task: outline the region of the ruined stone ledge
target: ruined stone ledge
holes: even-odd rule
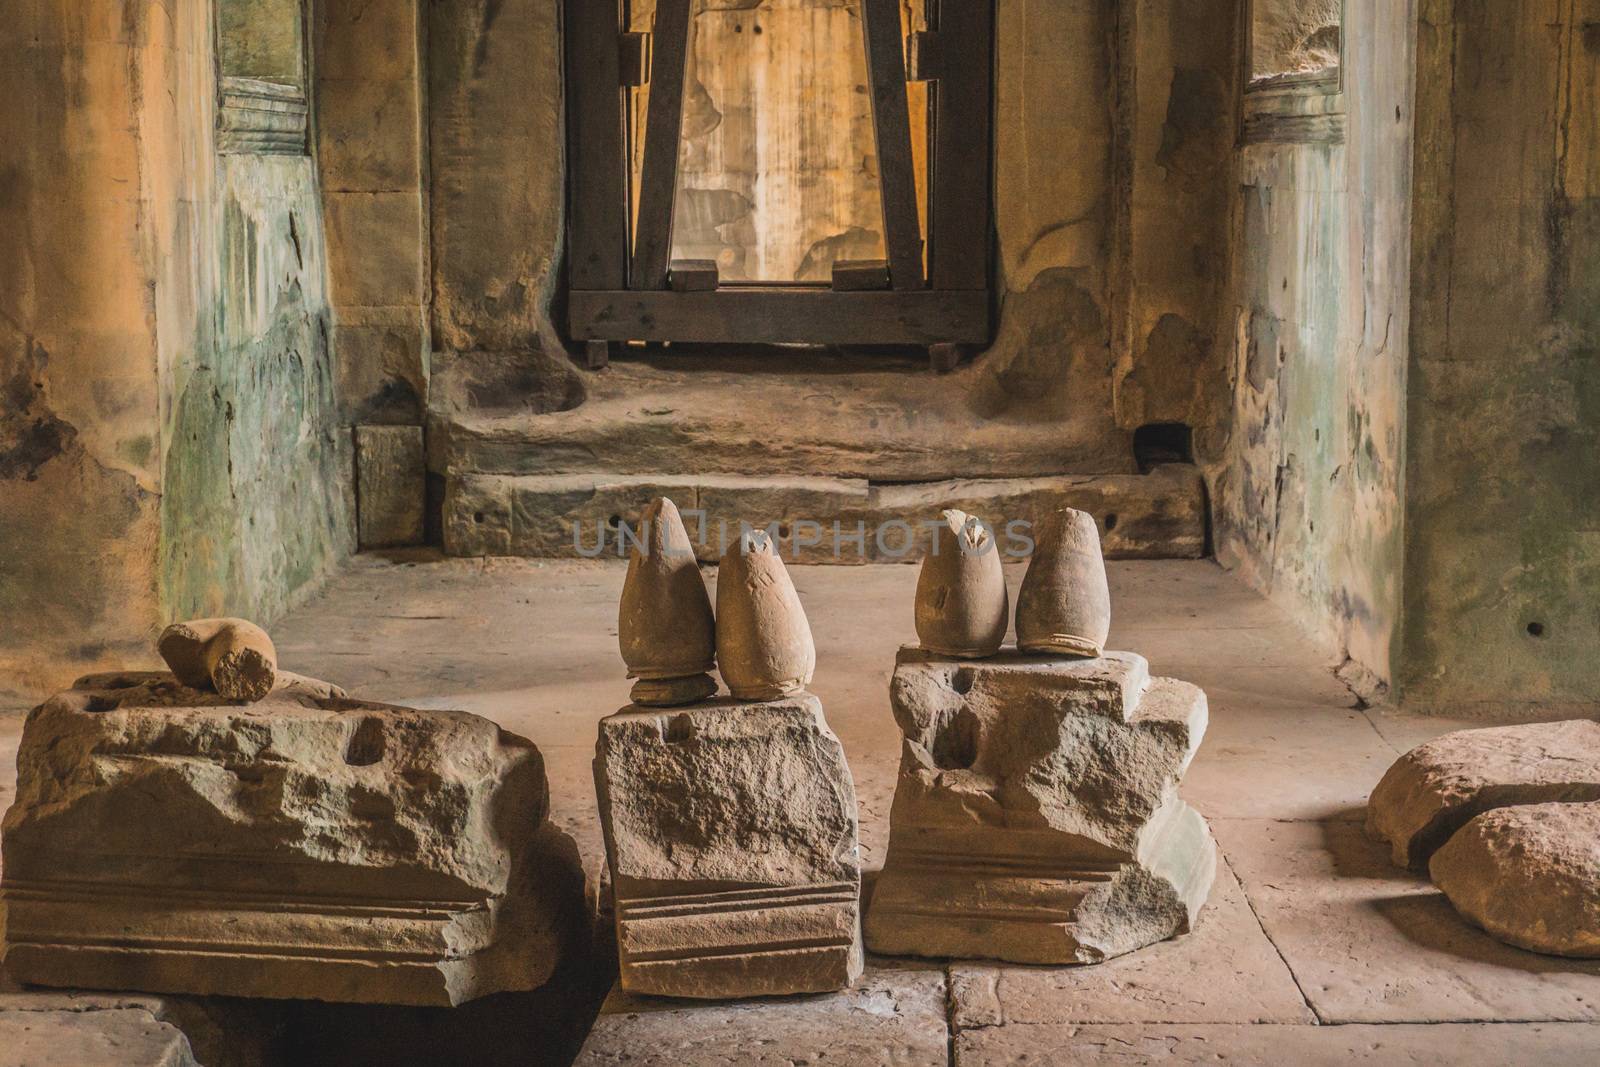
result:
[[[1034,522],[1066,505],[1096,516],[1107,557],[1116,559],[1201,558],[1206,552],[1206,506],[1203,479],[1192,465],[1168,465],[1144,475],[1079,475],[878,485],[859,479],[783,476],[581,474],[546,476],[455,474],[449,477],[444,508],[445,550],[452,556],[516,556],[551,558],[618,554],[618,522],[632,523],[654,496],[669,495],[687,515],[685,521],[702,562],[718,560],[722,529],[735,538],[741,522],[759,525],[777,524],[783,558],[804,563],[911,562],[923,557],[931,538],[930,522],[945,508],[960,508],[1000,525],[999,544],[1006,550],[1005,522]],[[837,521],[841,533],[836,547],[833,529]],[[864,528],[861,544],[853,539]]]

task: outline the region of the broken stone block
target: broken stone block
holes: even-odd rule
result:
[[[422,426],[362,425],[355,427],[357,506],[359,544],[363,548],[380,548],[422,544],[424,537],[426,464]]]
[[[180,683],[190,688],[211,690],[230,700],[253,702],[263,698],[277,686],[277,654],[269,635],[253,623],[236,617],[193,620],[168,626],[159,637],[158,651]]]
[[[574,843],[548,821],[548,794],[542,758],[533,744],[465,712],[419,710],[340,698],[326,684],[292,679],[258,703],[241,706],[162,674],[92,675],[31,711],[19,746],[17,796],[3,823],[4,967],[19,981],[50,986],[414,1005],[452,1005],[497,991],[536,989],[553,970],[571,932],[581,932],[584,883]]]
[[[803,693],[754,706],[723,699],[672,711],[630,707],[602,721],[594,769],[613,888],[621,988],[630,992],[705,999],[837,991],[860,974],[858,814],[854,786],[840,743],[830,730],[817,697]]]
[[[1561,956],[1600,958],[1600,803],[1545,803],[1497,809],[1474,817],[1433,854],[1428,867],[1433,880],[1462,916],[1497,939],[1531,951]]]
[[[1465,730],[1442,735],[1411,750],[1393,765],[1370,795],[1366,824],[1369,833],[1390,843],[1394,862],[1402,867],[1423,868],[1433,853],[1472,818],[1491,809],[1532,803],[1600,801],[1600,722],[1575,720],[1559,722]]]
[[[987,661],[960,660],[909,648],[900,651],[891,685],[891,703],[904,739],[885,867],[865,919],[867,944],[878,954],[989,958],[1036,964],[1095,963],[1189,931],[1212,885],[1217,853],[1205,820],[1179,797],[1178,787],[1208,724],[1205,693],[1179,680],[1150,677],[1143,657],[1117,651],[1097,659],[1042,659],[1008,650]]]

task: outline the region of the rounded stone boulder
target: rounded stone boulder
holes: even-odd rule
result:
[[[1600,803],[1546,803],[1499,809],[1474,818],[1433,855],[1429,865],[1432,878],[1462,916],[1497,939],[1534,952],[1571,957],[1600,958]]]
[[[1367,814],[1368,834],[1389,842],[1396,865],[1424,869],[1431,855],[1474,817],[1495,809],[1522,805],[1600,801],[1600,721],[1568,721],[1465,730],[1442,735],[1411,750],[1392,766],[1371,794]]]

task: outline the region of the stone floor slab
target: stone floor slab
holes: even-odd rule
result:
[[[1226,685],[1207,690],[1212,712],[1211,727],[1185,783],[1185,796],[1208,818],[1322,819],[1364,804],[1372,788],[1398,755],[1361,711],[1324,703],[1265,699]]]
[[[792,1067],[804,1064],[850,1067],[882,1064],[903,1067],[944,1067],[948,1062],[945,983],[941,969],[872,964],[856,987],[839,993],[761,1001],[697,1004],[675,1000],[634,997],[613,991],[574,1067],[602,1067],[625,1064],[629,1067]]]
[[[1030,967],[954,962],[950,967],[952,1018],[958,1028],[1021,1024],[1170,1022],[1174,1023],[1310,1023],[1315,1021],[1286,966],[1263,931],[1226,862],[1220,864],[1213,890],[1193,933],[1090,967]]]
[[[1580,1024],[1549,1024],[1509,1027],[1491,1024],[1300,1026],[1198,1026],[1164,1025],[1082,1026],[1048,1025],[1013,1025],[962,1032],[955,1042],[954,1067],[1069,1067],[1080,1064],[1146,1065],[1226,1064],[1230,1067],[1346,1067],[1352,1063],[1387,1067],[1502,1067],[1507,1064],[1589,1063],[1600,1048],[1600,1026]]]
[[[1600,961],[1578,961],[1538,955],[1501,944],[1460,919],[1443,895],[1425,880],[1392,867],[1384,844],[1368,839],[1356,813],[1318,823],[1219,819],[1212,826],[1265,930],[1289,966],[1318,1017],[1325,1023],[1391,1022],[1400,1023],[1600,1021]]]

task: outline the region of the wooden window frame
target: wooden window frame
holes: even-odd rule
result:
[[[902,39],[898,0],[861,0],[885,220],[886,288],[844,290],[813,285],[726,284],[708,288],[673,286],[669,262],[691,0],[659,0],[651,34],[628,33],[627,0],[564,0],[568,143],[568,328],[573,339],[585,344],[590,365],[602,365],[622,342],[792,343],[930,346],[937,362],[950,361],[956,346],[988,344],[992,334],[994,0],[929,0],[929,29]],[[928,247],[925,273],[905,87],[908,80],[929,81]],[[636,230],[630,241],[628,92],[645,77],[652,81]]]

